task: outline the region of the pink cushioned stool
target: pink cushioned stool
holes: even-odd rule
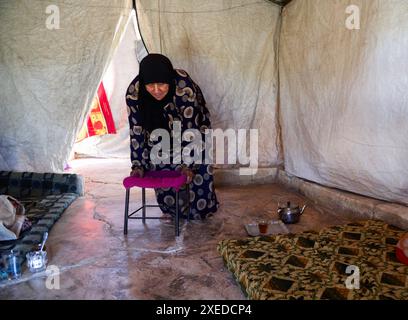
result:
[[[146,207],[159,207],[159,205],[146,205],[145,188],[174,188],[176,192],[176,199],[175,232],[176,236],[179,236],[179,220],[180,216],[179,207],[179,190],[187,182],[187,176],[177,171],[164,171],[154,171],[146,172],[142,178],[137,176],[131,176],[127,177],[123,180],[123,184],[126,189],[124,224],[124,233],[126,236],[128,229],[128,219],[142,219],[144,224],[146,219],[162,219],[162,217],[146,217]],[[142,206],[130,214],[129,213],[129,205],[130,189],[134,187],[142,188]],[[142,210],[142,217],[134,217],[133,215],[140,210]],[[189,198],[189,184],[187,184],[187,194]]]

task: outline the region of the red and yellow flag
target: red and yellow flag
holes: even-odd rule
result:
[[[98,89],[97,94],[93,99],[91,109],[88,115],[87,119],[78,135],[76,143],[88,137],[96,135],[112,134],[116,133],[114,122],[109,104],[104,87],[102,82],[101,82]]]

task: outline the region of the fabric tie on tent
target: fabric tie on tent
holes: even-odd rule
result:
[[[84,124],[77,138],[77,142],[81,141],[88,137],[97,135],[114,134],[116,133],[115,125],[109,103],[106,94],[104,87],[103,82],[101,82],[98,89],[97,94],[94,98],[92,102],[92,106],[86,122]]]

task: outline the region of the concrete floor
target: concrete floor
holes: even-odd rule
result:
[[[257,218],[277,219],[277,202],[289,200],[304,204],[307,199],[277,184],[230,187],[217,187],[216,192],[221,205],[215,216],[205,222],[192,221],[188,224],[184,223],[180,237],[174,238],[174,227],[151,219],[145,226],[140,221],[130,220],[128,237],[123,236],[124,189],[121,180],[130,173],[128,160],[94,159],[76,159],[71,164],[71,171],[85,176],[85,196],[78,199],[67,209],[51,230],[46,246],[50,265],[56,266],[60,269],[59,288],[47,289],[46,283],[58,285],[57,279],[48,279],[45,271],[34,275],[24,268],[22,279],[0,283],[0,299],[195,299],[238,300],[246,299],[231,274],[224,266],[221,258],[216,249],[217,244],[220,240],[230,238],[241,238],[247,236],[243,225]],[[298,224],[287,226],[291,232],[298,232],[309,229],[320,229],[327,226],[349,222],[349,218],[343,218],[340,214],[315,207],[311,203]],[[132,189],[131,199],[140,199],[141,191]],[[152,190],[147,191],[147,201],[154,202],[154,194]],[[150,208],[150,213],[160,215],[159,208]]]

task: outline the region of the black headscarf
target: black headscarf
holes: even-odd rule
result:
[[[141,114],[142,125],[148,132],[152,132],[154,129],[161,128],[169,131],[169,124],[163,108],[170,102],[171,102],[175,92],[175,74],[172,64],[168,58],[160,54],[149,54],[140,62],[139,79],[139,99]],[[154,98],[150,93],[146,91],[145,86],[150,83],[169,83],[169,90],[166,96],[160,101]]]

